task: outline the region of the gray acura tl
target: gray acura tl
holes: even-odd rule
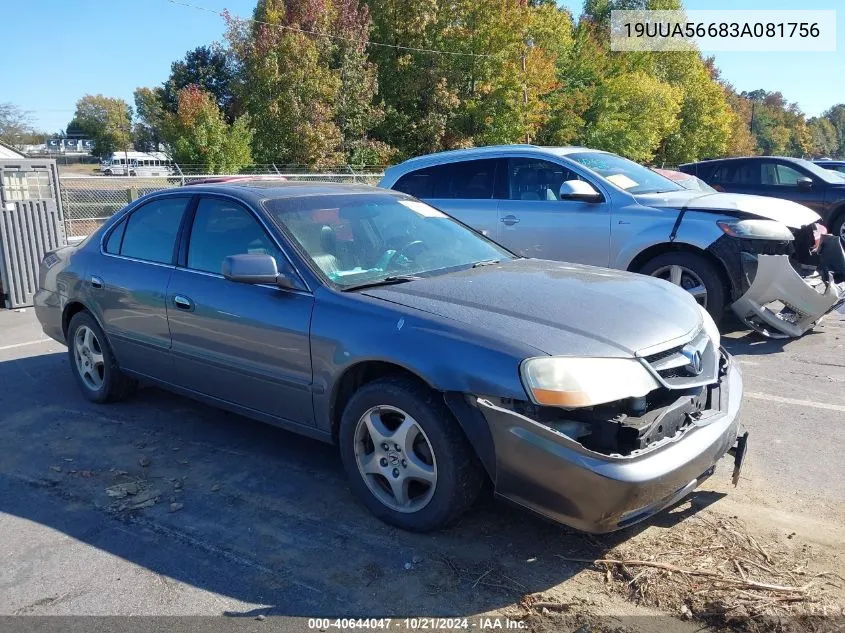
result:
[[[405,194],[363,186],[242,180],[177,188],[144,196],[119,212],[81,244],[48,253],[41,266],[35,310],[46,334],[67,345],[71,368],[84,396],[102,404],[128,395],[140,380],[337,445],[354,494],[380,519],[406,529],[428,531],[450,524],[471,505],[488,480],[498,495],[556,521],[590,532],[613,531],[647,518],[693,491],[727,452],[733,454],[735,484],[748,439],[738,419],[742,390],[740,371],[724,348],[712,319],[688,293],[662,280],[608,269],[518,257],[440,211]]]

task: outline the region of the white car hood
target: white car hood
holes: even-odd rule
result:
[[[800,204],[787,200],[762,196],[727,193],[705,193],[689,190],[634,195],[638,202],[646,206],[661,208],[685,208],[691,210],[714,212],[722,211],[737,212],[754,215],[760,218],[778,221],[791,228],[798,228],[821,221],[820,215]]]

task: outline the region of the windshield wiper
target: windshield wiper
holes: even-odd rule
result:
[[[495,259],[487,260],[476,262],[472,265],[472,268],[477,268],[485,266],[499,264],[501,260]]]
[[[372,287],[398,284],[423,279],[423,277],[412,275],[391,275],[384,278],[350,286],[343,288],[342,291],[345,292],[357,290]]]

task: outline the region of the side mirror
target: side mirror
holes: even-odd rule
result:
[[[265,254],[239,254],[226,257],[223,262],[222,271],[223,276],[230,281],[249,284],[269,284],[276,285],[282,288],[294,288],[293,284],[287,276],[279,272],[275,258]]]
[[[797,184],[799,190],[804,190],[804,191],[812,189],[813,185],[813,180],[808,177],[802,177],[797,180],[796,184]]]
[[[587,182],[579,180],[570,180],[562,183],[559,193],[559,200],[567,200],[587,202],[602,202],[602,196],[592,185]]]

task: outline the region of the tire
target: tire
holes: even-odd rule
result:
[[[68,353],[71,369],[85,397],[92,402],[105,403],[117,401],[131,394],[137,386],[137,381],[128,377],[119,369],[105,334],[91,314],[83,310],[73,316],[67,329]]]
[[[340,455],[353,492],[376,517],[389,524],[414,532],[426,532],[443,528],[452,524],[473,504],[482,488],[485,476],[476,455],[439,394],[411,379],[397,376],[384,378],[364,385],[352,396],[343,413],[339,431]],[[399,438],[400,450],[386,453],[375,445],[368,426],[363,421],[365,415],[380,422],[383,430],[390,430],[392,425],[415,423],[422,433],[417,433],[412,449]],[[408,504],[399,509],[397,499],[390,486],[391,477],[401,470],[401,479],[394,479],[394,485],[402,486],[401,481],[408,481]],[[434,472],[434,484],[428,486],[410,474],[419,462],[427,468],[427,478]],[[365,474],[361,463],[367,461],[369,448],[373,449],[371,464],[378,469],[378,473]],[[397,431],[393,436],[383,435],[388,440],[400,437]],[[408,458],[409,465],[405,471],[403,456]],[[414,456],[408,457],[408,450],[413,450]]]
[[[672,267],[679,267],[685,271],[682,275],[680,286],[687,290],[691,283],[695,284],[692,288],[699,287],[695,279],[696,276],[706,291],[705,307],[717,323],[722,317],[725,310],[726,287],[716,267],[704,257],[695,253],[683,252],[671,252],[662,254],[647,262],[638,272],[648,275],[663,278],[673,283],[668,277],[672,276],[671,271]],[[701,304],[700,296],[696,300]]]
[[[831,224],[829,228],[829,233],[834,235],[838,235],[841,241],[845,244],[845,210],[839,212]]]

